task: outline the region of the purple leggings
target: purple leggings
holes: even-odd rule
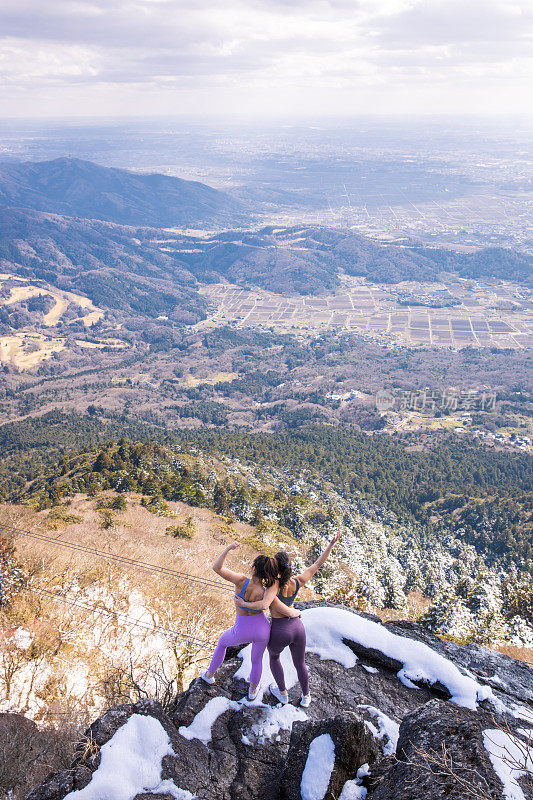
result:
[[[291,618],[285,617],[280,619],[272,618],[270,638],[268,645],[270,660],[270,669],[280,691],[284,692],[286,688],[283,669],[280,660],[281,652],[289,645],[293,662],[296,669],[303,695],[309,695],[309,681],[308,672],[305,662],[306,636],[305,628],[300,618]]]
[[[237,614],[234,626],[223,633],[220,637],[208,669],[209,673],[213,675],[223,662],[227,647],[252,643],[251,656],[251,663],[250,684],[254,686],[259,684],[261,676],[263,655],[267,645],[270,633],[270,626],[265,614],[261,613],[248,616],[242,616]]]

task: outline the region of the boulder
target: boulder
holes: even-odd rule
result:
[[[280,800],[302,800],[301,786],[303,774],[307,767],[310,748],[313,741],[324,735],[331,737],[334,748],[334,763],[323,800],[337,800],[346,781],[355,779],[358,769],[365,764],[372,764],[378,757],[378,748],[361,715],[351,712],[345,712],[332,718],[308,723],[296,722],[291,735],[290,745],[285,764],[281,775],[278,795]]]
[[[480,800],[484,798],[498,800],[503,796],[503,787],[493,768],[483,741],[483,730],[494,728],[498,723],[493,716],[482,712],[474,712],[443,701],[433,700],[408,715],[401,724],[395,763],[385,771],[372,776],[369,795],[374,800],[413,800],[419,798],[426,800]],[[526,799],[533,796],[526,794]]]

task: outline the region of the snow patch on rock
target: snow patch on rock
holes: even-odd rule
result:
[[[383,754],[387,756],[395,754],[398,742],[400,725],[378,709],[369,705],[359,705],[358,708],[366,709],[372,718],[376,720],[379,729],[378,734],[379,738],[387,738],[386,743],[382,746]]]
[[[308,719],[307,714],[301,709],[296,707],[291,704],[286,705],[278,707],[267,707],[262,719],[252,725],[251,729],[244,735],[242,740],[246,744],[262,744],[267,740],[277,736],[281,730],[286,731],[291,731],[294,721],[304,721]],[[253,734],[253,740],[250,739]]]
[[[220,715],[229,710],[238,710],[240,707],[239,703],[222,696],[218,696],[208,701],[204,707],[194,718],[192,722],[188,727],[182,726],[178,729],[179,734],[188,740],[197,739],[207,745],[211,740],[211,735],[212,727]]]
[[[476,709],[476,701],[491,698],[492,694],[490,687],[481,686],[477,681],[461,673],[454,663],[421,642],[395,634],[380,624],[343,609],[318,607],[302,611],[302,620],[305,626],[307,635],[307,649],[317,654],[323,659],[333,659],[347,668],[353,667],[358,659],[343,640],[352,640],[366,647],[379,650],[385,655],[403,663],[402,678],[413,681],[422,681],[431,684],[438,682],[447,687],[453,701],[459,705],[472,709]]]
[[[128,720],[101,749],[101,761],[90,782],[84,789],[70,792],[64,800],[132,800],[137,794],[150,792],[156,794],[170,794],[177,800],[194,800],[195,796],[187,791],[179,788],[170,780],[161,780],[161,767],[163,756],[174,754],[169,738],[160,722],[153,717],[134,714]]]
[[[484,744],[494,769],[502,783],[504,797],[508,800],[525,800],[524,794],[516,779],[533,772],[533,749],[524,742],[500,729],[488,729],[483,731]]]
[[[302,776],[300,789],[302,800],[323,800],[328,788],[335,762],[335,749],[333,740],[329,734],[322,734],[311,741],[306,762]]]
[[[367,789],[362,786],[362,778],[370,774],[369,764],[364,764],[358,769],[356,779],[346,781],[343,787],[339,800],[364,800],[367,795]]]

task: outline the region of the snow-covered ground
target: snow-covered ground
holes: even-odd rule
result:
[[[307,635],[307,651],[315,653],[322,659],[334,660],[347,668],[353,668],[357,662],[357,657],[343,640],[350,640],[379,651],[403,665],[398,677],[405,683],[415,681],[433,684],[439,682],[447,688],[454,703],[475,710],[478,701],[492,698],[492,690],[487,686],[479,684],[473,677],[463,674],[452,661],[439,654],[424,643],[393,633],[380,624],[343,609],[324,607],[317,607],[302,611],[302,619]],[[288,688],[296,684],[297,678],[289,651],[282,652],[281,660]],[[235,675],[248,680],[251,668],[251,645],[240,652],[244,662]],[[264,655],[262,685],[266,685],[273,680],[269,667],[268,654]]]

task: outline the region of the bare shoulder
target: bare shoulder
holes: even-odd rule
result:
[[[300,576],[292,576],[283,588],[282,593],[284,597],[290,597],[294,595],[297,590],[298,586],[296,582]]]

